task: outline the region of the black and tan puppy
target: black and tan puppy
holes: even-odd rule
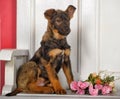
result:
[[[62,68],[64,72],[67,79],[68,84],[70,85],[70,84],[73,80],[73,76],[71,68],[70,57],[70,47],[67,42],[66,38],[67,36],[70,32],[70,19],[72,18],[76,8],[73,6],[71,5],[64,11],[52,9],[47,10],[44,14],[46,19],[48,20],[48,23],[47,30],[44,35],[41,42],[41,46],[36,52],[32,58],[31,60],[24,64],[20,67],[17,73],[17,80],[16,78],[17,88],[12,92],[5,95],[7,96],[11,96],[21,92],[32,93],[40,93],[49,94],[53,93],[60,94],[66,94],[66,92],[62,87],[59,81],[57,74],[61,68]]]

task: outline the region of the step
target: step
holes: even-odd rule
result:
[[[52,94],[21,94],[23,93],[16,95],[18,96],[13,96],[9,97],[5,96],[0,96],[0,99],[95,99],[93,98],[98,99],[120,99],[120,92],[117,92],[113,94],[107,95],[100,95],[96,96],[84,95],[77,95],[68,91],[66,95],[62,95]]]

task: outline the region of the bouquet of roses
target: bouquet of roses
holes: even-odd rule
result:
[[[113,92],[114,86],[115,88],[114,83],[114,76],[106,75],[104,75],[103,79],[100,75],[100,72],[99,74],[93,73],[91,73],[88,77],[88,79],[84,81],[73,81],[70,85],[71,90],[75,91],[77,95],[78,94],[82,95],[86,94],[93,95],[93,96],[100,95],[105,95],[110,93]]]

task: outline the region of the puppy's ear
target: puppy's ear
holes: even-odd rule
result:
[[[72,18],[74,13],[76,9],[74,6],[70,5],[69,5],[67,9],[66,10],[66,11],[68,14],[71,20],[71,18]]]
[[[44,15],[46,19],[50,20],[57,12],[56,13],[55,9],[49,9],[45,11]]]

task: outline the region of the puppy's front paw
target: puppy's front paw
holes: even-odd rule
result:
[[[66,94],[66,91],[63,89],[56,89],[55,92],[57,94]]]

